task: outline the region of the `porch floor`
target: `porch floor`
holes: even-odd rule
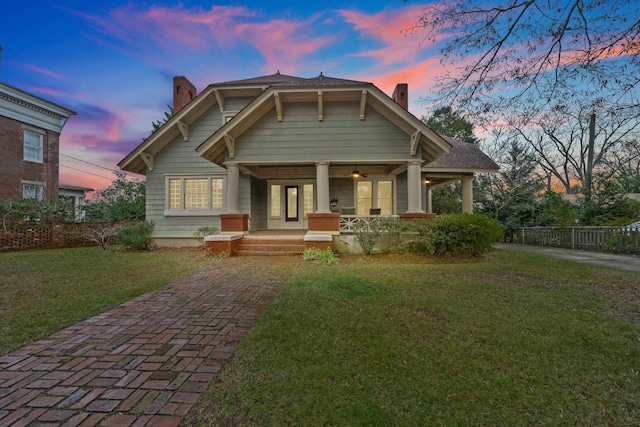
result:
[[[307,233],[307,229],[281,230],[260,229],[258,230],[252,230],[244,237],[258,237],[261,239],[292,239],[297,240],[303,238]]]

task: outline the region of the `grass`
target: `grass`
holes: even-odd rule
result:
[[[129,252],[91,247],[55,250],[46,250],[0,253],[0,354],[4,354],[30,341],[41,338],[55,331],[113,307],[144,293],[167,284],[181,276],[201,269],[214,262],[211,258],[207,258],[204,251],[160,251]]]
[[[184,421],[186,425],[237,426],[249,425],[272,426],[288,425],[483,426],[635,425],[640,417],[640,343],[638,274],[516,253],[497,251],[481,259],[436,259],[410,255],[404,256],[342,257],[339,266],[301,264],[238,348],[231,362],[222,370],[215,384]]]

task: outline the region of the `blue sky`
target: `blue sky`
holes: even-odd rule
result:
[[[422,6],[418,2],[363,0],[311,2],[271,1],[237,1],[223,2],[185,1],[178,3],[163,1],[150,2],[41,0],[29,2],[8,2],[3,6],[0,30],[0,44],[3,48],[0,75],[2,81],[51,100],[79,112],[67,122],[61,138],[61,182],[98,188],[106,187],[114,177],[109,171],[151,131],[151,122],[162,118],[172,100],[172,76],[185,75],[201,90],[212,83],[280,72],[303,77],[314,77],[322,71],[325,75],[373,82],[389,95],[398,82],[409,83],[410,109],[417,116],[424,114],[419,98],[428,94],[434,75],[442,71],[435,47],[421,44],[422,35],[402,33],[420,17]]]

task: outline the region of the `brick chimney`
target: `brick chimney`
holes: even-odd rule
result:
[[[406,110],[408,110],[408,83],[398,83],[392,95],[392,99],[398,104]]]
[[[173,78],[173,101],[173,113],[175,114],[179,111],[185,106],[196,96],[197,92],[195,87],[186,77],[182,76],[177,76]]]

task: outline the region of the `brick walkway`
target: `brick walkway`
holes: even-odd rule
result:
[[[214,379],[221,366],[232,354],[235,344],[242,339],[286,279],[286,269],[279,267],[284,263],[295,262],[293,258],[242,257],[227,259],[214,267],[181,279],[167,286],[141,296],[118,307],[63,330],[44,340],[38,341],[0,358],[0,426],[177,426],[182,418]]]

